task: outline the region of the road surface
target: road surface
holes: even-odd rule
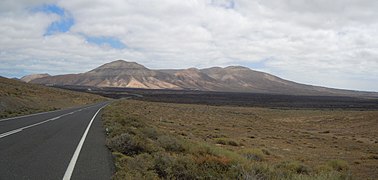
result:
[[[29,116],[0,120],[0,180],[25,179],[32,179],[41,180],[46,179],[50,180],[61,179],[89,179],[93,180],[98,179],[105,180],[110,178],[114,170],[111,155],[105,145],[105,136],[101,120],[101,110],[108,102],[95,104],[51,112],[41,113]]]

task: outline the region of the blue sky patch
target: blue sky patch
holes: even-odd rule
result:
[[[234,9],[235,7],[235,1],[233,0],[212,0],[211,3],[213,5],[221,7],[227,9]]]
[[[101,46],[109,46],[116,49],[123,49],[127,47],[124,43],[120,40],[114,37],[102,36],[85,36],[87,42],[90,43],[95,44]]]
[[[52,4],[47,4],[34,8],[34,11],[38,12],[42,12],[47,13],[47,14],[52,13],[56,14],[60,16],[64,16],[65,14],[65,10],[62,8],[56,5]]]
[[[56,21],[50,24],[50,25],[47,29],[44,35],[50,35],[61,32],[68,32],[73,25],[74,23],[74,19],[72,18],[62,18],[58,21]]]
[[[64,9],[56,5],[52,4],[47,4],[33,9],[34,12],[42,12],[48,14],[55,14],[61,17],[60,18],[60,19],[51,23],[44,34],[44,36],[52,35],[57,33],[61,33],[68,32],[75,22],[74,19],[71,14]]]

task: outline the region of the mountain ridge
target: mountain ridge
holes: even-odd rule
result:
[[[378,97],[378,92],[370,92],[347,90],[338,89],[309,85],[302,84],[287,80],[281,78],[264,72],[256,71],[246,67],[241,66],[215,67],[200,69],[195,68],[181,69],[169,69],[155,70],[149,69],[142,65],[135,62],[130,62],[122,60],[118,60],[104,64],[87,72],[76,74],[71,74],[52,76],[48,76],[32,79],[31,83],[50,85],[74,85],[85,86],[108,87],[121,87],[134,88],[157,89],[197,90],[208,91],[243,92],[283,94],[302,95],[328,95],[351,96],[371,96]]]

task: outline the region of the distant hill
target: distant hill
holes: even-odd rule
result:
[[[33,113],[38,112],[52,110],[79,105],[87,104],[106,100],[105,98],[95,95],[84,93],[75,92],[33,84],[30,84],[16,80],[0,77],[0,118],[2,118]]]
[[[29,82],[35,79],[41,78],[43,77],[47,77],[51,75],[48,74],[30,74],[32,75],[27,75],[22,77],[20,80],[24,82]]]
[[[34,79],[29,82],[38,84],[59,85],[76,85],[85,86],[108,87],[123,87],[153,89],[183,89],[192,90],[215,91],[240,92],[267,93],[298,95],[321,95],[344,96],[371,96],[378,97],[378,93],[335,89],[301,84],[286,80],[270,74],[252,70],[246,67],[238,66],[231,66],[223,68],[219,67],[215,67],[204,69],[199,69],[193,68],[177,70],[172,69],[158,70],[152,70],[134,62],[129,62],[122,60],[118,60],[106,64],[87,72],[79,74],[72,74],[53,76],[48,76]]]

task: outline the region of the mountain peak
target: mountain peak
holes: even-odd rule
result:
[[[105,64],[86,73],[85,74],[85,75],[90,76],[94,76],[98,77],[109,78],[127,77],[129,78],[125,78],[129,80],[132,76],[135,77],[137,76],[142,78],[143,77],[150,77],[156,75],[156,72],[150,70],[144,66],[135,62],[130,62],[123,60],[118,60]]]
[[[196,73],[200,72],[200,70],[194,67],[186,69],[186,71],[194,72],[198,72]]]
[[[135,62],[131,62],[123,60],[118,60],[107,63],[95,69],[109,69],[107,68],[116,69],[147,69],[146,67],[142,65]]]
[[[243,66],[227,66],[229,67],[225,67],[224,69],[237,70],[252,70],[248,68]]]

